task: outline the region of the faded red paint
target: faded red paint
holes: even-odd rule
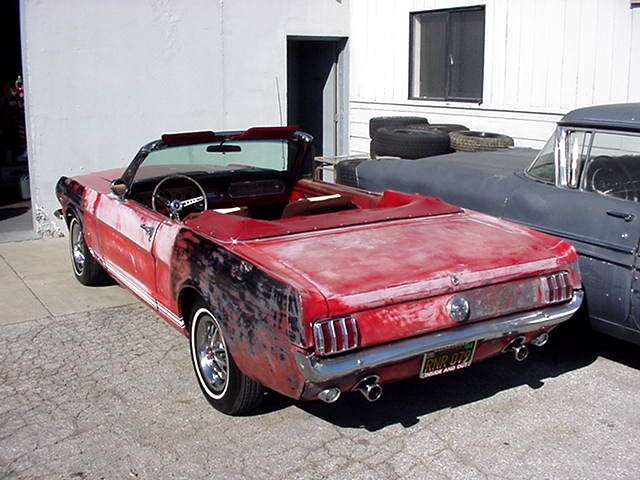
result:
[[[564,270],[570,273],[571,288],[581,288],[574,248],[564,241],[471,211],[465,211],[434,198],[389,191],[379,195],[337,185],[298,180],[283,197],[287,201],[338,193],[349,198],[357,208],[325,214],[268,220],[218,213],[211,209],[232,206],[244,207],[243,199],[225,198],[205,211],[177,223],[131,199],[120,199],[110,191],[110,181],[123,175],[123,170],[111,170],[59,182],[58,195],[64,210],[80,217],[88,244],[97,260],[120,282],[187,336],[182,320],[188,320],[190,306],[181,304],[182,295],[191,290],[208,302],[224,327],[228,345],[240,369],[248,376],[274,390],[294,398],[313,398],[324,385],[309,383],[295,361],[294,352],[314,353],[315,347],[312,329],[314,321],[349,315],[357,320],[361,349],[423,334],[457,328],[445,309],[448,301],[456,294],[464,293],[471,301],[475,312],[486,312],[471,322],[544,306],[538,284],[539,276]],[[418,375],[420,357],[375,370],[383,383]],[[474,362],[499,353],[510,340],[508,336],[477,344]],[[331,385],[350,390],[362,374],[332,380]],[[277,133],[257,130],[245,133],[260,138]],[[539,333],[532,331],[527,340]]]

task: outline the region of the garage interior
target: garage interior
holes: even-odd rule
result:
[[[29,186],[29,175],[26,138],[22,76],[20,29],[19,0],[11,0],[0,3],[0,174],[0,241],[22,240],[33,237],[33,226]]]

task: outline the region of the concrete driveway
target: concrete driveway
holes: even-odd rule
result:
[[[43,241],[0,245],[0,274],[3,308],[21,289],[14,285],[11,296],[5,293],[5,275],[17,276],[39,305],[20,318],[4,307],[0,318],[0,400],[0,478],[5,479],[248,479],[401,479],[495,478],[510,479],[635,479],[640,468],[637,441],[640,430],[640,348],[600,336],[590,336],[580,329],[564,328],[543,349],[535,349],[525,364],[517,364],[509,355],[477,364],[466,370],[424,381],[409,381],[386,387],[381,401],[370,405],[358,394],[343,396],[337,404],[299,403],[268,393],[262,409],[253,416],[231,418],[214,411],[200,394],[190,363],[186,339],[119,288],[88,289],[76,283],[69,269],[64,242],[59,241],[44,255]],[[26,251],[55,270],[52,284],[24,256]],[[18,250],[20,260],[11,260]]]

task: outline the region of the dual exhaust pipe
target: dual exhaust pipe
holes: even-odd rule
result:
[[[378,383],[379,379],[378,375],[371,375],[364,378],[357,383],[353,390],[361,393],[367,401],[372,402],[379,400],[382,395],[382,386]],[[522,363],[529,356],[529,347],[524,343],[525,337],[519,336],[514,339],[505,347],[504,351],[513,353],[515,360]],[[328,403],[333,403],[338,400],[341,394],[340,388],[332,387],[322,390],[318,395],[318,399]],[[545,345],[549,338],[549,333],[543,332],[529,342],[534,346],[541,347]]]
[[[529,354],[529,350],[528,346],[524,342],[525,338],[521,336],[514,339],[505,347],[504,351],[513,353],[516,361],[521,362],[527,358]],[[540,347],[544,346],[547,342],[549,338],[549,334],[547,332],[543,332],[529,342],[535,346]]]
[[[353,390],[359,392],[370,402],[375,402],[382,396],[382,388],[379,383],[379,377],[376,375],[371,375],[364,378],[357,383]],[[318,395],[318,399],[319,399],[327,403],[332,403],[338,400],[341,394],[340,388],[332,387],[322,390]]]

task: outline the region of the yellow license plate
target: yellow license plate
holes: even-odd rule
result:
[[[475,350],[476,342],[470,342],[454,347],[437,351],[429,352],[424,355],[419,377],[425,378],[465,368],[471,365]]]

